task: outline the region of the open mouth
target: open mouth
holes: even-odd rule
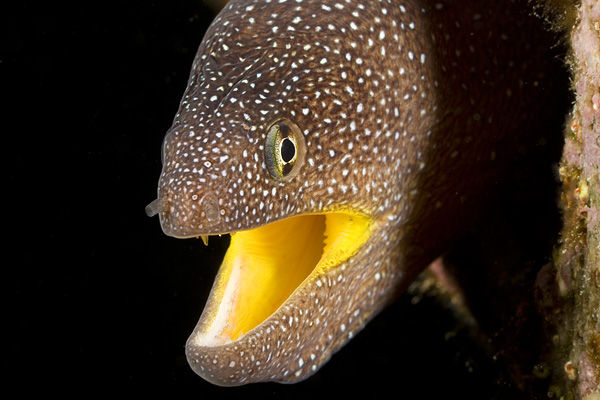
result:
[[[310,280],[339,265],[357,252],[370,236],[372,219],[364,214],[343,211],[320,214],[313,214],[293,217],[251,230],[238,232],[233,235],[204,311],[201,317],[195,339],[196,345],[217,346],[239,339],[273,315],[297,289]]]

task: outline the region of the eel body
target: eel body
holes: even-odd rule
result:
[[[229,386],[264,381],[293,382],[308,378],[469,227],[486,205],[487,190],[500,180],[520,150],[522,137],[530,136],[550,87],[543,65],[544,49],[536,42],[541,23],[525,11],[527,1],[307,0],[233,0],[221,11],[208,30],[196,56],[179,111],[163,142],[163,167],[156,200],[147,207],[149,215],[158,214],[165,234],[183,238],[232,233],[231,243],[202,316],[186,345],[187,359],[196,373],[214,384]]]

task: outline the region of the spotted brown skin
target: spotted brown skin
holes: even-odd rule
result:
[[[227,386],[264,381],[293,382],[309,377],[349,340],[477,218],[486,201],[487,189],[503,176],[518,151],[520,137],[528,134],[542,109],[543,97],[549,89],[540,61],[545,55],[535,45],[540,24],[521,10],[522,2],[362,1],[350,0],[302,1],[234,0],[220,13],[207,32],[193,64],[190,79],[179,110],[163,144],[163,166],[157,199],[150,208],[159,214],[164,232],[175,237],[190,237],[252,229],[294,216],[350,209],[372,218],[373,234],[354,256],[317,276],[312,275],[265,321],[233,342],[217,345],[199,343],[198,336],[208,323],[202,318],[185,348],[192,369],[212,383]],[[297,174],[288,180],[275,179],[265,162],[265,143],[271,125],[282,118],[296,125],[305,140],[306,154]]]

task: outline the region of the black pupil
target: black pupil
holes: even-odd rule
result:
[[[281,143],[281,154],[282,160],[286,163],[288,163],[294,158],[295,154],[295,146],[293,142],[289,139],[285,138]]]

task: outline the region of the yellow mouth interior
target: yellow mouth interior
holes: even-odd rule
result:
[[[371,218],[352,212],[336,212],[324,214],[298,216],[251,230],[239,232],[233,235],[203,317],[207,319],[204,331],[220,342],[235,340],[260,324],[278,309],[310,275],[318,275],[340,264],[358,251],[368,238]]]

